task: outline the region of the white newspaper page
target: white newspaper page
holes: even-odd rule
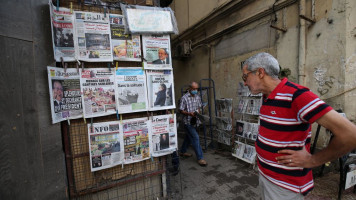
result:
[[[151,133],[152,151],[152,156],[157,157],[173,153],[177,148],[177,132],[176,119],[176,115],[171,114],[169,115],[165,115],[153,116],[151,120],[152,126],[151,124],[152,129]]]
[[[136,68],[131,67],[129,68],[118,68],[116,71],[115,81],[116,91],[116,101],[117,105],[118,113],[130,113],[134,112],[147,111],[148,107],[147,94],[146,79],[144,71],[142,68]]]
[[[152,36],[148,35],[148,36],[143,35],[142,37],[143,45],[143,51],[145,60],[144,64],[144,68],[147,69],[172,69],[171,55],[170,42],[170,36],[168,35],[156,36]]]
[[[141,50],[140,35],[135,35],[125,34],[125,22],[124,17],[125,16],[121,15],[110,14],[110,21],[111,37],[113,57],[114,60],[127,61],[141,61]]]
[[[147,85],[148,89],[149,109],[150,111],[168,109],[175,109],[174,91],[173,74],[172,70],[146,70]]]
[[[52,1],[49,1],[50,11],[51,22],[52,38],[54,57],[57,62],[61,62],[62,57],[64,62],[75,61],[75,53],[73,35],[73,14],[70,13],[70,9],[59,7],[58,12],[56,7],[53,6]]]
[[[52,123],[57,123],[68,119],[72,119],[81,118],[83,111],[82,104],[82,100],[80,92],[80,85],[79,74],[76,69],[67,69],[65,73],[63,68],[59,68],[47,66],[49,86],[50,100],[52,119]]]
[[[142,161],[150,158],[150,145],[149,138],[151,127],[150,129],[151,121],[146,118],[135,118],[137,119],[123,120],[122,125],[123,134],[124,140],[125,164],[133,163]]]
[[[88,118],[109,115],[117,113],[116,112],[115,91],[114,78],[115,80],[114,69],[109,70],[108,68],[88,68],[84,70],[85,71],[80,70],[80,82],[82,97],[84,118]]]
[[[111,43],[110,25],[109,20],[109,14],[105,18],[103,13],[99,13],[87,12],[75,11],[74,14],[74,37],[76,57],[79,60],[90,62],[111,62],[113,59]]]
[[[124,159],[123,141],[123,137],[120,131],[120,124],[117,120],[112,122],[107,122],[88,124],[88,133],[90,158],[91,170],[92,172],[112,167],[123,163]]]

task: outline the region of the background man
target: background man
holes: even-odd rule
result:
[[[259,53],[246,60],[242,69],[243,73],[242,79],[249,89],[252,94],[263,93],[263,102],[260,111],[260,128],[258,137],[255,144],[257,155],[263,199],[302,199],[314,186],[311,168],[315,167],[339,157],[350,151],[356,147],[356,126],[338,113],[326,104],[307,88],[289,81],[285,78],[281,80],[277,78],[280,70],[278,62],[274,57],[267,53]],[[327,147],[313,155],[310,155],[311,124],[315,122],[332,131],[334,135],[333,139]]]
[[[183,119],[184,123],[184,127],[186,132],[185,138],[181,148],[181,155],[188,157],[192,156],[191,154],[187,153],[187,149],[191,143],[192,145],[198,160],[198,164],[202,166],[206,166],[207,162],[203,158],[203,154],[199,139],[199,136],[197,132],[196,128],[200,123],[199,119],[196,118],[194,112],[200,110],[202,103],[200,97],[197,95],[199,86],[197,82],[191,82],[189,90],[181,99],[180,108],[180,112],[185,115]]]
[[[159,59],[153,61],[152,63],[155,64],[170,64],[169,62],[168,53],[166,49],[164,48],[160,48],[158,51],[158,55]]]

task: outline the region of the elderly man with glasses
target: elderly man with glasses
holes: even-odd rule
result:
[[[242,68],[242,79],[252,94],[263,93],[263,100],[260,112],[260,125],[259,134],[255,144],[257,155],[259,171],[259,180],[262,191],[262,195],[263,199],[303,199],[306,194],[312,190],[314,186],[311,168],[315,167],[339,157],[356,148],[356,126],[338,113],[307,88],[289,81],[285,78],[280,80],[278,77],[280,69],[278,61],[271,55],[267,53],[259,53],[246,60]],[[334,135],[333,139],[327,147],[314,154],[310,154],[311,125],[315,122],[332,131]]]

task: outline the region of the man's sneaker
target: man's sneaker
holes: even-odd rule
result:
[[[199,161],[198,159],[198,164],[201,166],[207,166],[207,162],[205,160],[201,159]]]
[[[180,153],[178,154],[182,157],[191,157],[193,155],[189,153]]]

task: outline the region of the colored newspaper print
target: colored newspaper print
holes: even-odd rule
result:
[[[117,120],[113,122],[107,122],[88,124],[88,133],[90,158],[91,168],[91,172],[96,171],[112,167],[116,165],[122,164],[124,160],[123,141],[122,133],[120,131],[120,124]]]
[[[52,117],[52,123],[57,123],[69,119],[73,119],[82,117],[83,110],[82,107],[82,101],[80,91],[80,86],[79,75],[76,69],[67,69],[65,73],[63,68],[59,68],[47,66],[48,75],[49,89],[50,97],[50,101]]]
[[[174,87],[172,70],[146,70],[146,74],[148,91],[149,106],[149,110],[154,111],[152,110],[174,109],[175,107],[174,92]]]
[[[57,12],[57,8],[53,6],[52,1],[49,1],[50,11],[51,22],[52,38],[54,58],[57,62],[61,62],[62,57],[64,62],[75,61],[75,53],[73,35],[73,14],[70,13],[70,9],[59,7]]]
[[[116,71],[115,83],[116,89],[116,100],[118,113],[130,113],[134,112],[147,111],[148,106],[147,97],[146,79],[144,71],[142,68],[136,68],[130,67],[132,68],[118,68]]]
[[[110,21],[111,37],[113,57],[114,60],[131,61],[141,61],[141,52],[140,35],[135,35],[125,34],[125,20],[124,20],[122,15],[118,15],[110,14]]]
[[[74,14],[74,37],[76,57],[79,60],[90,62],[99,62],[112,61],[113,59],[111,43],[111,35],[110,31],[109,14],[105,18],[103,13],[99,13],[87,12],[76,11]]]
[[[148,35],[148,36],[143,35],[142,37],[143,47],[144,59],[145,57],[144,68],[147,69],[172,69],[171,55],[170,42],[170,36],[168,35],[156,36],[152,36]]]
[[[135,118],[137,119],[124,120],[122,124],[123,130],[124,144],[125,160],[125,164],[139,162],[150,158],[150,141],[149,143],[150,127],[151,121],[146,118]]]
[[[165,155],[170,154],[175,151],[176,151],[177,147],[177,132],[176,119],[176,115],[168,114],[170,115],[165,115],[153,116],[152,119],[152,132],[151,130],[152,135],[151,139],[153,151],[152,152],[153,156],[156,157]]]
[[[87,118],[93,117],[104,116],[116,113],[115,90],[114,79],[114,69],[109,70],[108,68],[89,68],[91,69],[80,70],[80,82],[82,93],[82,97],[84,117]]]

